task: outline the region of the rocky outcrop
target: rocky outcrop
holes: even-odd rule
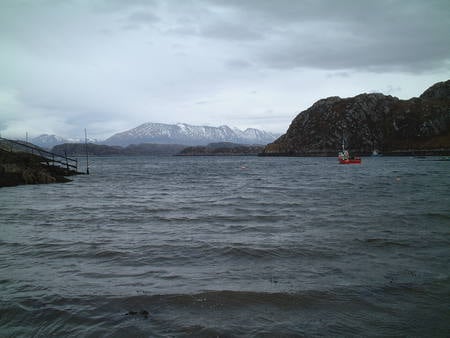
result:
[[[363,94],[350,98],[331,97],[317,101],[313,106],[299,114],[292,122],[287,132],[275,141],[265,147],[261,155],[312,156],[334,156],[340,147],[343,140],[352,153],[362,155],[371,153],[374,149],[385,154],[397,154],[432,152],[450,152],[450,80],[435,84],[424,92],[419,98],[413,98],[409,100],[401,100],[395,97],[381,94]]]
[[[36,184],[59,183],[68,182],[71,181],[64,176],[76,175],[76,172],[62,168],[46,164],[45,158],[32,154],[20,152],[10,152],[0,149],[0,187],[21,185],[24,184]]]
[[[444,100],[448,100],[450,97],[450,80],[448,80],[448,81],[436,83],[425,91],[420,97],[422,99]]]

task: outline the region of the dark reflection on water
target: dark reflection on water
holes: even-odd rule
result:
[[[248,336],[355,336],[366,335],[446,336],[450,330],[450,225],[449,162],[418,161],[412,158],[366,158],[361,166],[341,166],[332,158],[301,158],[211,157],[189,158],[167,157],[125,157],[121,158],[94,158],[90,176],[76,177],[74,182],[62,185],[24,186],[0,189],[0,336]]]

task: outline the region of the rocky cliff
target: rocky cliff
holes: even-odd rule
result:
[[[402,100],[395,97],[381,94],[363,94],[350,98],[331,97],[317,101],[314,105],[299,114],[292,122],[287,132],[275,141],[265,147],[262,155],[285,155],[289,156],[330,155],[335,155],[343,140],[349,150],[356,154],[370,154],[374,149],[384,154],[438,152],[450,152],[450,80],[433,85],[418,98],[413,98],[409,100]]]

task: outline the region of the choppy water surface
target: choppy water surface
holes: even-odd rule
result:
[[[77,176],[73,183],[0,188],[0,336],[115,336],[165,337],[170,336],[361,336],[386,335],[417,336],[446,336],[450,331],[450,163],[410,158],[365,158],[362,165],[338,165],[335,158],[179,157],[120,157],[93,159],[90,176]]]

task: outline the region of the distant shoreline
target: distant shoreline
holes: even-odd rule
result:
[[[378,156],[392,157],[417,156],[450,156],[450,149],[437,149],[435,150],[409,150],[407,151],[403,150],[395,151],[381,152]],[[337,157],[337,150],[333,152],[330,151],[322,152],[294,153],[295,152],[287,153],[259,153],[258,156],[265,157]],[[372,153],[365,152],[361,153],[355,152],[355,155],[359,156],[370,157],[377,157],[372,155]]]

